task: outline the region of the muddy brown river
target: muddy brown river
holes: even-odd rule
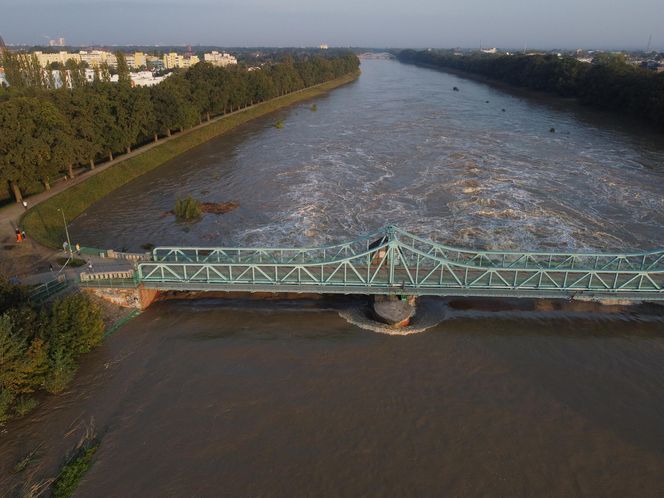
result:
[[[546,496],[659,497],[664,489],[664,306],[606,307],[584,303],[484,301],[422,299],[419,320],[422,332],[402,337],[377,333],[365,317],[362,299],[283,301],[203,299],[159,302],[115,333],[84,359],[77,378],[62,396],[45,398],[33,414],[8,425],[0,435],[0,490],[13,497],[52,477],[87,428],[102,440],[93,465],[76,492],[77,497],[356,496]],[[361,79],[316,101],[317,113],[303,103],[214,140],[130,184],[94,206],[72,224],[73,236],[84,245],[136,249],[143,244],[312,244],[338,242],[390,223],[442,242],[490,248],[645,249],[664,246],[664,148],[660,137],[635,125],[562,101],[495,88],[448,74],[389,61],[364,61]],[[226,215],[207,215],[196,225],[180,224],[167,215],[177,197],[189,194],[211,201],[239,200],[240,208]],[[18,459],[35,450],[35,458],[22,473],[11,473]],[[278,117],[286,123],[281,131],[271,126]]]

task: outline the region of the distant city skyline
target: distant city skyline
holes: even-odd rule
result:
[[[651,36],[650,49],[664,50],[664,3],[660,0],[637,0],[608,8],[601,0],[560,0],[554,4],[527,0],[467,0],[463,2],[444,0],[415,0],[407,3],[394,0],[365,0],[361,5],[352,0],[320,1],[282,0],[277,4],[268,0],[246,0],[237,3],[220,0],[194,0],[185,3],[168,0],[0,0],[0,34],[7,44],[48,45],[50,40],[64,37],[68,45],[175,45],[246,46],[317,46],[322,43],[332,46],[394,47],[471,47],[530,48],[646,49]]]

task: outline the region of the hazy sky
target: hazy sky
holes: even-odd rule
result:
[[[481,41],[483,46],[561,48],[591,47],[604,48],[645,48],[652,33],[652,48],[664,49],[664,0],[346,0],[180,0],[0,0],[0,34],[7,43],[45,44],[48,39],[63,36],[69,44],[205,44],[226,46],[309,46],[326,43],[332,46],[408,47],[478,47]]]

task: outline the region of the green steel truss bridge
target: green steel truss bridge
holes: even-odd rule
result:
[[[153,261],[138,263],[137,280],[148,288],[168,290],[276,292],[358,294],[376,294],[550,298],[601,300],[664,300],[664,250],[629,254],[480,251],[455,248],[425,240],[393,226],[389,226],[379,231],[348,243],[318,248],[236,248],[160,247],[153,249]]]

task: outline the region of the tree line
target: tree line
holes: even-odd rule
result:
[[[326,56],[317,55],[292,57],[287,55],[277,62],[252,70],[244,66],[221,68],[202,62],[184,71],[177,71],[158,85],[151,87],[132,87],[128,67],[122,54],[117,54],[118,83],[111,83],[108,68],[102,67],[95,71],[93,82],[86,81],[84,66],[71,61],[61,73],[65,85],[55,89],[49,72],[41,70],[35,57],[5,51],[0,62],[4,66],[9,87],[0,87],[0,182],[9,188],[17,202],[21,202],[23,193],[49,189],[52,181],[64,173],[72,178],[78,166],[93,168],[97,162],[131,150],[135,147],[196,125],[215,116],[221,115],[357,71],[359,59],[350,52]]]
[[[25,288],[0,280],[0,426],[10,418],[23,415],[35,407],[37,403],[34,393],[41,391],[60,393],[72,379],[77,369],[80,355],[89,351],[101,343],[105,328],[100,306],[83,294],[72,294],[57,300],[48,306],[31,306]]]
[[[513,85],[556,94],[565,97],[573,97],[596,108],[634,116],[658,127],[664,128],[664,73],[657,73],[629,64],[620,56],[606,54],[595,57],[592,64],[579,61],[569,56],[547,55],[490,55],[486,54],[456,55],[451,51],[424,51],[404,50],[397,54],[399,61],[465,71]]]

